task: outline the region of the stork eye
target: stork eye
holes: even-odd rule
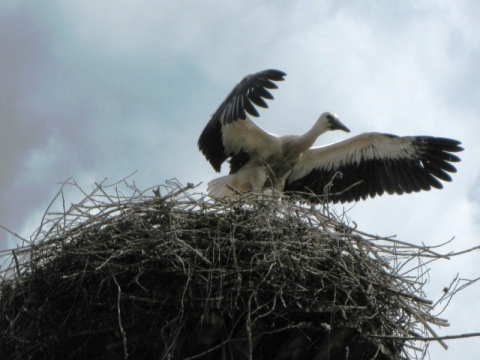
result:
[[[326,116],[328,120],[333,121],[335,120],[334,116],[331,114],[327,114]]]

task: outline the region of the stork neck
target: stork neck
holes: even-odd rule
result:
[[[324,133],[328,130],[326,126],[318,126],[318,124],[316,124],[308,131],[304,134],[305,135],[300,136],[299,143],[303,145],[304,145],[305,149],[303,150],[309,149],[314,144],[318,137]]]

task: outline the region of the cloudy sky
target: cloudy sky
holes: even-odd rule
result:
[[[344,208],[363,231],[384,235],[396,235],[402,240],[433,245],[455,238],[444,251],[464,249],[480,243],[480,145],[476,138],[480,133],[480,3],[474,0],[337,1],[317,0],[288,1],[284,0],[230,1],[128,0],[47,0],[41,1],[1,0],[0,7],[0,224],[27,237],[38,225],[42,215],[63,181],[72,176],[86,191],[105,178],[112,183],[138,170],[131,179],[139,188],[146,188],[176,177],[182,182],[205,182],[217,176],[195,147],[197,138],[211,115],[236,82],[246,74],[269,68],[277,68],[289,74],[275,94],[269,109],[261,112],[260,125],[271,132],[285,134],[307,131],[322,111],[335,111],[355,135],[369,130],[403,135],[434,135],[460,139],[465,149],[453,181],[442,190],[404,196],[386,196]],[[450,328],[436,330],[442,335],[480,331],[480,287],[480,282],[458,294],[442,316],[450,320]],[[458,272],[462,278],[472,279],[480,276],[480,254],[476,252],[432,266],[427,290],[429,298],[436,299]],[[437,343],[430,346],[431,359],[471,358],[480,352],[480,340],[472,339],[448,341],[450,348],[446,353]],[[18,243],[7,232],[0,232],[0,247],[15,247]],[[345,132],[323,136],[318,144],[342,140]],[[70,202],[79,201],[78,195],[73,194]]]

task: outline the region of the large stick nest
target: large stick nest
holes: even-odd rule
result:
[[[14,249],[11,264],[3,273],[3,281],[0,286],[0,358],[9,359],[236,359],[394,359],[424,354],[409,338],[435,335],[430,325],[448,325],[446,321],[432,315],[432,304],[423,294],[422,261],[440,257],[427,248],[362,233],[351,227],[327,208],[303,205],[277,197],[243,197],[235,201],[215,202],[173,182],[154,195],[151,191],[141,193],[133,186],[128,186],[129,195],[124,195],[115,187],[99,186],[80,203],[56,213],[48,212],[39,228],[22,248]]]

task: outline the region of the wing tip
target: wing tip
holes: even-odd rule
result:
[[[286,80],[283,78],[288,75],[287,74],[281,70],[270,68],[253,74],[253,76],[258,75],[266,75],[272,80],[278,81],[282,81]]]

